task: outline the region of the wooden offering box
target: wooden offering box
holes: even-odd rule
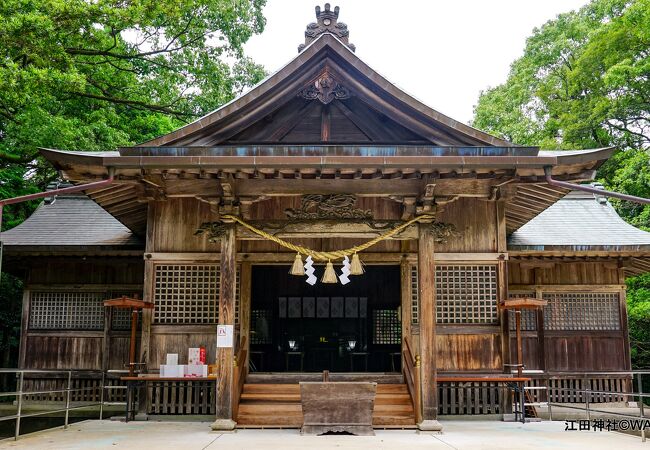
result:
[[[372,420],[377,384],[373,382],[301,382],[300,386],[303,417],[303,425],[301,429],[301,434],[322,434],[328,432],[348,432],[355,435],[374,435]]]

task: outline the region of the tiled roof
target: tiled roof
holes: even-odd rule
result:
[[[630,251],[650,250],[650,234],[631,225],[624,221],[605,198],[578,191],[572,191],[508,237],[508,250],[533,250],[537,251],[556,250],[586,251],[591,250]]]
[[[127,249],[144,248],[143,242],[127,228],[88,197],[82,194],[58,196],[53,202],[43,202],[30,217],[19,225],[1,234],[0,238],[7,249],[29,247],[59,247],[80,248],[85,246]]]

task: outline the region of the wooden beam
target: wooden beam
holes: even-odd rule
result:
[[[214,253],[199,252],[193,253],[173,253],[153,252],[144,254],[144,259],[156,262],[172,262],[181,261],[185,263],[195,263],[220,261],[220,253]],[[246,262],[262,264],[281,264],[293,262],[295,258],[295,253],[288,251],[286,252],[276,252],[238,253],[236,256],[238,262]],[[383,264],[399,264],[403,257],[414,263],[417,259],[417,253],[391,252],[378,253],[376,252],[363,252],[359,255],[364,263]]]
[[[391,220],[381,221],[352,221],[318,220],[306,222],[276,221],[258,221],[252,220],[250,224],[268,233],[280,238],[374,238],[395,228],[404,222]],[[412,240],[417,239],[417,227],[411,226],[389,239],[392,240]],[[265,240],[243,226],[237,225],[237,239],[242,240]]]
[[[219,314],[219,325],[234,326],[235,318],[236,283],[236,238],[234,226],[229,226],[221,240],[220,265]],[[233,410],[232,406],[233,384],[233,369],[234,347],[218,347],[216,359],[217,363],[216,419],[212,426],[212,430],[232,430],[236,425],[232,416]]]
[[[417,196],[421,190],[422,181],[417,179],[384,180],[380,179],[306,179],[284,179],[280,181],[268,179],[259,179],[237,180],[237,195],[242,196],[268,195],[281,196],[288,196],[312,194],[327,194],[342,193],[355,194],[372,197],[384,197],[389,193],[393,195]]]

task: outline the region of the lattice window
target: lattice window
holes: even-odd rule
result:
[[[537,330],[537,311],[530,309],[522,309],[521,314],[521,331],[533,331]],[[528,298],[535,298],[535,292],[509,292],[509,298],[519,298],[523,297]],[[509,317],[508,321],[510,331],[516,331],[516,324],[515,313],[512,309],[508,311]]]
[[[455,324],[493,324],[498,322],[497,301],[497,286],[496,265],[436,265],[436,315],[438,323]]]
[[[416,265],[412,265],[411,268],[410,286],[411,300],[411,321],[413,325],[419,324],[419,300],[418,277],[418,269]]]
[[[155,276],[154,299],[155,305],[153,321],[158,324],[218,324],[218,297],[220,277],[219,267],[215,264],[161,264],[155,266]]]
[[[547,330],[620,330],[619,299],[618,293],[606,293],[574,292],[556,293],[548,292],[543,294],[543,298],[548,300],[548,305],[544,307],[544,325]]]
[[[63,330],[67,329],[80,330],[104,330],[104,310],[103,301],[106,296],[106,292],[60,291],[32,291],[30,301],[29,329],[40,329]]]
[[[130,330],[131,326],[131,309],[113,308],[111,321],[112,321],[111,326],[113,330]],[[139,313],[138,319],[140,319],[140,315]]]
[[[397,310],[387,309],[382,310],[373,310],[373,344],[401,344],[401,325],[399,315]]]
[[[131,330],[131,310],[124,308],[112,308],[111,327],[114,330]],[[142,292],[126,291],[115,291],[107,293],[106,297],[107,299],[111,298],[119,298],[123,296],[133,297],[136,293],[141,300],[142,296]],[[137,328],[141,330],[142,315],[139,311]]]
[[[272,310],[251,310],[251,319],[250,342],[252,344],[272,344],[271,331]]]

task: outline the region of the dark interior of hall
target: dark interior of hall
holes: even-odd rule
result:
[[[352,277],[349,285],[321,283],[324,266],[316,266],[316,275],[319,280],[313,287],[307,284],[304,277],[289,275],[286,266],[252,266],[251,322],[250,327],[251,359],[251,371],[266,372],[319,372],[325,370],[333,372],[399,372],[401,362],[400,269],[397,265],[387,266],[367,266],[364,275]]]

